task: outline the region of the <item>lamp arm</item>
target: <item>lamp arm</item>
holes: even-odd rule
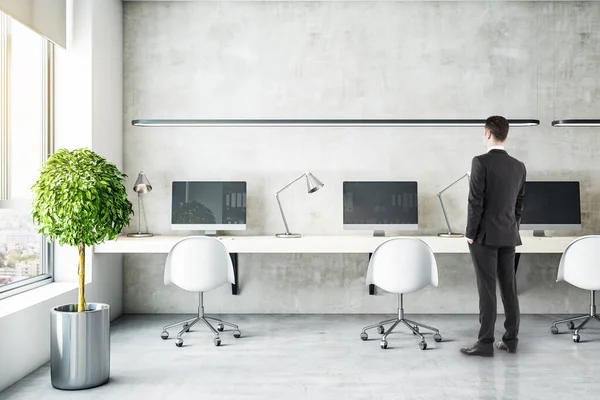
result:
[[[294,180],[278,191],[276,192],[276,196],[278,196],[281,192],[289,187],[302,178],[306,176],[306,173],[301,174],[299,177]]]
[[[452,183],[442,190],[437,194],[439,196],[447,190],[466,177],[470,177],[470,173],[466,173],[466,174],[462,176]],[[440,199],[441,201],[441,198]]]
[[[279,194],[286,189],[305,176],[306,176],[306,173],[304,173],[278,191],[275,193],[276,198],[280,211],[284,224],[286,232],[286,234],[290,234],[290,233],[283,209],[279,198]]]
[[[456,180],[438,193],[437,194],[438,198],[440,202],[443,213],[446,223],[448,230],[448,234],[451,234],[452,232],[451,228],[447,214],[441,195],[447,190],[466,177],[470,177],[470,172],[467,172],[467,173]]]
[[[284,224],[286,232],[286,234],[290,234],[290,232],[288,226],[287,221],[285,217],[283,209],[279,198],[279,192],[276,193],[276,198],[280,211]]]
[[[138,228],[137,233],[141,233],[141,201],[140,194],[138,191],[137,195],[138,211]]]
[[[452,231],[450,225],[449,220],[447,216],[446,209],[445,209],[443,201],[442,202],[441,192],[437,195],[440,202],[445,220],[448,228],[448,232],[449,234],[453,232]]]

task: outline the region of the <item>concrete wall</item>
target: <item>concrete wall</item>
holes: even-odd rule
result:
[[[483,118],[496,113],[512,118],[540,118],[541,127],[512,129],[507,150],[527,164],[530,179],[581,180],[584,233],[599,231],[600,179],[600,136],[592,129],[553,129],[549,122],[555,118],[596,118],[600,93],[600,3],[513,2],[125,2],[124,59],[125,170],[132,184],[138,171],[144,169],[155,190],[144,197],[149,231],[170,235],[170,184],[172,180],[246,180],[248,184],[248,231],[243,234],[273,234],[283,229],[273,193],[303,171],[311,171],[326,184],[318,193],[307,195],[299,183],[281,197],[293,230],[308,234],[343,234],[341,190],[343,180],[418,180],[420,234],[436,234],[445,226],[435,193],[470,169],[471,157],[482,152],[483,129],[387,128],[383,129],[263,128],[141,128],[130,126],[131,119],[146,118]],[[381,312],[395,308],[392,296],[367,296],[364,284],[367,256],[286,254],[240,256],[241,295],[233,298],[225,287],[208,295],[206,310],[225,312]],[[133,255],[125,257],[124,310],[131,313],[195,311],[194,296],[173,287],[162,287],[163,256]],[[572,312],[585,309],[586,294],[554,281],[559,258],[553,255],[524,256],[518,276],[523,312]],[[415,312],[476,312],[477,305],[474,275],[469,256],[439,255],[440,288],[409,296],[408,308]],[[467,184],[463,182],[445,196],[456,231],[465,229]]]

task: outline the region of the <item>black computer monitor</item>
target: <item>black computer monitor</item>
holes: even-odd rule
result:
[[[212,232],[219,230],[246,230],[246,182],[234,181],[219,182],[213,181],[173,181],[172,186],[172,199],[171,230],[202,230]]]
[[[345,181],[343,185],[343,223],[344,229],[357,230],[374,230],[376,235],[383,235],[385,230],[418,230],[418,203],[417,182],[411,181],[407,182],[397,181]]]
[[[520,230],[534,230],[535,236],[543,236],[543,230],[581,230],[580,192],[580,184],[576,181],[526,181],[525,187],[524,210],[523,208]]]

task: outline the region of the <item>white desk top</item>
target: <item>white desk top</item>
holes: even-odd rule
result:
[[[383,242],[394,237],[375,237],[367,235],[346,235],[314,236],[309,235],[299,238],[277,238],[273,236],[224,236],[218,237],[226,247],[230,253],[371,253]],[[156,236],[148,238],[132,238],[121,236],[116,240],[95,246],[94,253],[168,253],[175,243],[184,237],[182,236]],[[517,253],[562,253],[576,237],[522,237],[523,246],[517,247]],[[418,238],[424,241],[430,246],[434,253],[469,253],[468,246],[465,238],[443,238],[435,236],[419,236]]]

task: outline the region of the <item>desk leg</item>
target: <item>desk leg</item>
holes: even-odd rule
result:
[[[230,253],[230,256],[232,261],[234,276],[235,283],[231,284],[232,294],[233,295],[238,295],[238,287],[239,283],[238,279],[238,254],[236,253]]]
[[[514,267],[515,271],[515,275],[516,275],[520,259],[521,253],[515,253],[515,263]]]
[[[374,295],[375,293],[375,286],[374,284],[370,284],[369,287],[369,295]],[[372,257],[372,253],[369,253],[369,262],[371,258]]]

